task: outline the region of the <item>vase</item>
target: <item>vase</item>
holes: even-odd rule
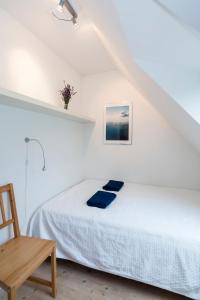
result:
[[[66,109],[68,109],[68,104],[70,103],[65,103],[64,105],[64,109],[68,110]]]
[[[69,103],[70,99],[68,98],[63,98],[64,104],[64,109],[66,109],[67,111]]]

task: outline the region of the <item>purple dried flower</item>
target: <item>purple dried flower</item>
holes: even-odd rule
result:
[[[64,85],[65,85],[63,89],[59,91],[63,98],[63,100],[65,103],[69,103],[70,100],[72,96],[76,94],[77,92],[75,91],[73,86],[69,86],[71,85],[69,84],[66,85],[66,83],[64,80]]]

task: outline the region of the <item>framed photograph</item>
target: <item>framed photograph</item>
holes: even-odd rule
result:
[[[109,144],[129,144],[129,146],[132,142],[132,105],[130,104],[113,104],[109,105],[106,105],[104,109],[104,143]]]

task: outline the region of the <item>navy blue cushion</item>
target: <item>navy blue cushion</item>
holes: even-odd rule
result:
[[[117,191],[115,192],[121,191],[119,190],[123,187],[124,183],[125,182],[119,181],[109,180],[109,182],[105,185],[103,187],[104,190],[111,191]]]
[[[116,198],[116,194],[102,191],[98,191],[87,201],[87,205],[90,206],[104,209]]]

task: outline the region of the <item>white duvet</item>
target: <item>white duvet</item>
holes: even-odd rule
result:
[[[88,207],[85,202],[106,183],[104,181],[86,180],[57,196],[48,202],[35,213],[30,222],[29,235],[50,239],[55,239],[57,243],[57,257],[71,260],[86,266],[143,282],[185,295],[193,299],[200,300],[200,192],[127,183],[118,194],[116,198],[107,209]]]

